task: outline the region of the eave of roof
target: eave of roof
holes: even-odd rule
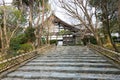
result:
[[[75,32],[79,31],[79,29],[67,23],[59,18],[53,14],[52,15],[50,15],[54,17],[54,21],[52,22],[56,23],[60,23],[63,27],[72,31]]]

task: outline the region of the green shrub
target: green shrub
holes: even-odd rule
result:
[[[12,50],[19,53],[20,51],[20,53],[24,52],[28,52],[32,50],[33,48],[31,44],[28,44],[28,42],[31,43],[35,41],[35,37],[34,32],[35,29],[30,27],[28,27],[23,34],[16,35],[16,37],[12,38],[10,42],[10,50]]]
[[[21,34],[16,37],[12,38],[10,42],[10,46],[11,50],[15,50],[16,51],[20,49],[20,45],[26,43],[27,41],[27,37],[26,39],[25,34]]]
[[[90,43],[94,44],[98,44],[97,43],[96,39],[92,36],[90,36],[88,37],[90,38],[86,37],[83,39],[82,40],[84,45],[87,45],[85,44],[89,43],[90,40]]]
[[[90,42],[93,44],[97,44],[97,43],[96,39],[92,36],[90,36]]]
[[[115,40],[118,38],[116,36],[112,36],[112,39]]]
[[[112,36],[113,41],[117,43],[120,43],[120,39],[119,41],[120,38],[116,36]]]
[[[28,43],[27,42],[28,40],[25,34],[21,34],[16,37],[16,38],[20,44]]]
[[[50,44],[57,44],[57,40],[50,40]]]
[[[19,51],[22,52],[28,52],[33,50],[33,46],[31,44],[27,43],[25,44],[20,45],[20,47]]]
[[[28,42],[34,42],[36,38],[34,33],[35,29],[31,27],[28,27],[25,31],[25,35],[28,40]]]
[[[11,50],[15,50],[15,51],[19,50],[20,46],[19,40],[16,38],[12,38],[10,44],[10,48]]]
[[[46,42],[45,38],[42,38],[42,43],[45,44]]]
[[[82,39],[84,45],[87,45],[88,41],[89,43],[88,38],[87,39],[86,37]]]

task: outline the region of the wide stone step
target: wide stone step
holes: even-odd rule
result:
[[[53,55],[55,54],[47,56],[45,57],[61,57],[59,56],[68,57],[101,57],[99,55],[89,54],[85,55],[79,54],[70,54],[62,55],[64,54],[58,55]]]
[[[67,46],[61,47],[63,46],[59,47],[58,47],[54,50],[48,52],[41,56],[39,56],[35,59],[29,62],[23,66],[22,66],[13,72],[9,73],[4,79],[1,80],[120,80],[120,69],[119,69],[112,64],[107,61],[107,59],[103,58],[101,55],[95,54],[86,47],[71,46]]]
[[[120,71],[105,71],[101,70],[103,71],[97,70],[76,70],[78,69],[74,70],[65,70],[61,69],[63,70],[50,69],[42,69],[44,70],[37,69],[39,70],[35,69],[31,70],[33,69],[28,69],[26,70],[17,70],[17,71],[30,72],[66,72],[66,74],[69,73],[90,73],[90,74],[94,73],[99,74],[97,73],[102,74],[110,74],[119,75],[120,73]]]
[[[70,56],[68,53],[68,55],[64,56],[66,55],[49,55],[45,57],[101,57],[101,56],[89,55],[74,55]]]
[[[50,79],[49,78],[58,79],[67,80],[67,79],[71,80],[69,79],[74,80],[89,79],[93,80],[92,79],[102,80],[104,79],[111,80],[119,80],[120,79],[120,75],[108,74],[96,74],[82,73],[72,73],[58,72],[31,72],[33,73],[29,72],[16,71],[16,72],[11,73],[7,75],[7,77],[12,78],[17,78],[32,79],[40,79],[44,78],[42,79],[46,78]]]
[[[78,63],[74,62],[75,63],[69,62],[55,62],[43,63],[31,62],[26,64],[27,65],[49,65],[47,66],[51,65],[55,65],[53,66],[57,65],[61,65],[65,66],[66,65],[71,65],[69,66],[73,65],[77,65],[76,66],[80,65],[87,66],[92,66],[90,65],[99,66],[103,65],[106,66],[111,66],[111,64],[107,63],[90,63],[82,62],[84,63],[78,62],[80,63],[76,62]]]
[[[91,60],[87,59],[89,60],[83,59],[59,59],[55,60],[57,59],[51,59],[43,60],[39,60],[35,59],[37,60],[33,60],[30,62],[39,62],[37,63],[41,62],[39,63],[46,62],[44,63],[49,62],[87,62],[91,63],[89,62],[96,63],[105,63],[109,61],[105,60],[94,60],[96,59]]]
[[[92,72],[97,73],[115,73],[120,74],[120,70],[119,70],[115,68],[97,68],[93,67],[95,68],[91,67],[71,67],[73,66],[67,67],[62,66],[64,67],[56,67],[52,66],[54,67],[46,66],[25,66],[20,68],[17,70],[22,71],[43,71],[41,70],[45,71],[43,70],[48,71],[57,71],[70,72],[87,72],[91,73],[89,72],[94,73]]]
[[[48,58],[55,57],[56,58],[60,58],[58,57],[62,58],[66,57],[67,58],[74,57],[72,58],[76,57],[80,58],[78,57],[82,58],[81,57],[85,58],[88,57],[89,58],[90,57],[91,58],[96,57],[97,58],[102,56],[78,56],[80,55],[76,56],[78,55],[74,56],[63,56],[57,55],[59,56],[45,56]]]
[[[5,78],[0,80],[60,80],[58,79],[50,78],[46,78],[42,79],[44,78],[40,79],[32,79],[20,78],[12,78],[8,77],[10,78]],[[70,78],[70,80],[71,80],[71,79]]]
[[[60,56],[62,57],[43,57],[38,59],[57,59],[55,60],[60,59],[99,59],[103,60],[105,58],[99,57],[64,57]]]
[[[99,68],[101,67],[105,67],[108,68],[106,67],[113,68],[117,68],[115,66],[111,65],[96,65],[98,66],[94,65],[61,65],[63,64],[55,65],[57,64],[53,65],[44,65],[46,64],[42,65],[36,65],[38,64],[34,65],[31,65],[27,64],[23,66],[34,66],[32,67],[37,66],[48,66],[53,67],[51,66],[58,67],[64,67],[62,66],[67,67],[71,67],[69,66],[74,67],[95,67]]]

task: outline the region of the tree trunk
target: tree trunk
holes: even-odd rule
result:
[[[110,41],[113,47],[116,52],[119,52],[112,38],[111,33],[109,28],[109,24],[107,27],[107,31],[109,36]]]
[[[9,47],[9,44],[7,32],[6,21],[6,8],[5,10],[6,6],[5,8],[5,2],[3,0],[3,7],[4,5],[3,12],[3,34],[4,32],[3,36],[4,40],[4,44],[2,45],[6,45],[4,47],[3,53],[6,54]]]
[[[42,0],[42,25],[40,29],[39,36],[40,37],[39,40],[39,47],[43,45],[42,40],[43,33],[44,21],[44,0]]]
[[[29,27],[32,27],[33,17],[33,9],[32,5],[30,5],[29,18]]]
[[[1,54],[2,52],[1,56],[4,52],[4,43],[3,36],[3,32],[1,26],[0,27],[0,37],[1,45],[0,43],[1,47]]]
[[[49,35],[50,37],[50,29],[48,25],[48,33],[47,40],[47,44],[50,44]]]
[[[95,33],[94,34],[94,35],[98,45],[101,46],[102,46],[102,44],[101,40],[99,36],[99,34]]]
[[[110,23],[107,15],[106,16],[107,21],[106,19],[107,23],[106,21],[106,29],[110,39],[110,41],[113,47],[116,52],[119,52],[112,38],[110,30]],[[107,12],[105,13],[107,14]]]
[[[107,0],[105,0],[102,6],[100,7],[102,7],[103,15],[104,16],[102,16],[104,20],[103,19],[103,24],[106,29],[107,33],[109,37],[108,39],[110,39],[110,44],[111,42],[112,46],[117,53],[118,51],[118,50],[112,38],[110,30],[110,24],[109,19],[108,6]]]
[[[110,38],[108,34],[106,36],[107,41],[107,45],[111,45],[112,46]]]

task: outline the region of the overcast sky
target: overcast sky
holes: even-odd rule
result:
[[[70,24],[70,23],[74,23],[75,22],[71,20],[69,16],[66,15],[64,10],[56,5],[57,4],[53,2],[58,0],[50,0],[51,5],[52,9],[55,13],[55,15],[64,21]],[[6,3],[11,3],[13,1],[11,0],[4,0]],[[2,1],[2,0],[0,0],[0,4]]]
[[[11,0],[4,0],[5,2],[10,3],[13,1]],[[0,4],[2,1],[3,0],[0,0]]]
[[[71,18],[70,20],[70,16],[66,15],[65,10],[61,8],[60,9],[60,5],[58,1],[59,0],[50,0],[51,2],[51,7],[57,17],[58,17],[62,20],[70,24],[73,22]]]

